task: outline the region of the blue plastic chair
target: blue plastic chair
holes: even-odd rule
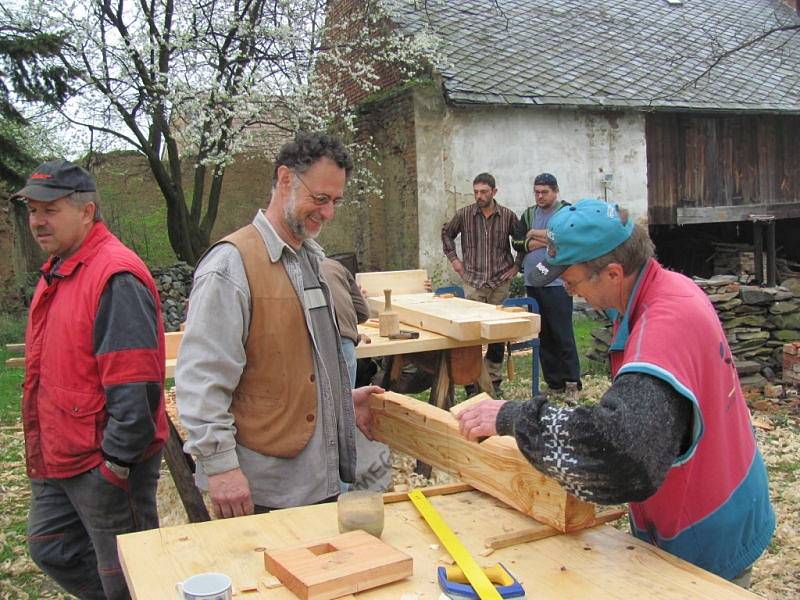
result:
[[[435,292],[436,295],[440,295],[448,293],[451,293],[460,298],[465,298],[465,294],[463,288],[457,285],[451,285],[449,286],[443,286],[436,289]]]
[[[530,348],[532,352],[532,396],[539,395],[539,372],[540,350],[540,341],[538,337],[533,339],[511,344],[511,351]],[[539,313],[539,306],[535,299],[527,297],[514,297],[503,300],[503,306],[519,306],[526,307],[529,312]]]

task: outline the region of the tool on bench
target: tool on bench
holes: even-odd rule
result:
[[[383,337],[388,337],[391,335],[399,333],[400,329],[400,323],[399,316],[396,312],[392,311],[391,298],[391,289],[384,289],[385,301],[385,305],[384,310],[379,312],[378,318],[379,326],[379,334]]]
[[[452,600],[473,599],[479,598],[474,588],[470,585],[461,568],[457,566],[440,566],[437,570],[439,584],[443,592]],[[525,592],[522,586],[504,565],[498,563],[490,567],[483,568],[483,572],[488,578],[502,598],[507,599],[524,597]]]
[[[418,339],[420,335],[419,332],[413,331],[403,330],[399,330],[399,332],[392,334],[388,335],[388,338],[393,340],[398,339]]]
[[[408,493],[409,498],[423,518],[428,524],[454,560],[469,583],[475,595],[470,597],[482,600],[498,600],[520,596],[503,596],[487,575],[487,572],[478,565],[469,552],[442,518],[430,502],[419,489],[415,489]],[[439,580],[445,594],[449,593],[446,588],[456,582],[451,581],[447,578],[445,570],[445,582],[443,586],[441,576]],[[514,580],[520,587],[516,589],[523,590],[520,584]],[[509,582],[504,577],[503,582]],[[453,570],[453,579],[456,574]],[[501,584],[500,587],[508,587]],[[488,570],[494,573],[493,569]],[[513,587],[513,583],[508,584]]]

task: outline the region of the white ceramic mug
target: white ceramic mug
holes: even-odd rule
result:
[[[195,575],[188,578],[182,582],[177,582],[176,587],[180,598],[184,600],[232,600],[232,581],[226,574],[209,572]]]

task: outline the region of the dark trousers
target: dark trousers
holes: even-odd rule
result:
[[[33,560],[42,570],[68,592],[83,600],[126,600],[130,597],[118,558],[116,535],[158,527],[156,493],[161,457],[159,453],[132,468],[126,489],[113,483],[102,474],[99,467],[69,478],[31,480],[32,499],[28,519],[28,545]]]
[[[568,381],[577,382],[580,389],[580,367],[572,323],[573,300],[562,285],[545,287],[526,287],[528,297],[535,299],[539,305],[541,318],[540,345],[540,360],[545,381],[550,389],[562,390]]]

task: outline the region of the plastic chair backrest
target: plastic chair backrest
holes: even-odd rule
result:
[[[465,294],[463,288],[457,285],[451,285],[449,286],[443,286],[436,289],[435,292],[436,295],[440,295],[444,294],[451,293],[460,298],[465,298]]]

